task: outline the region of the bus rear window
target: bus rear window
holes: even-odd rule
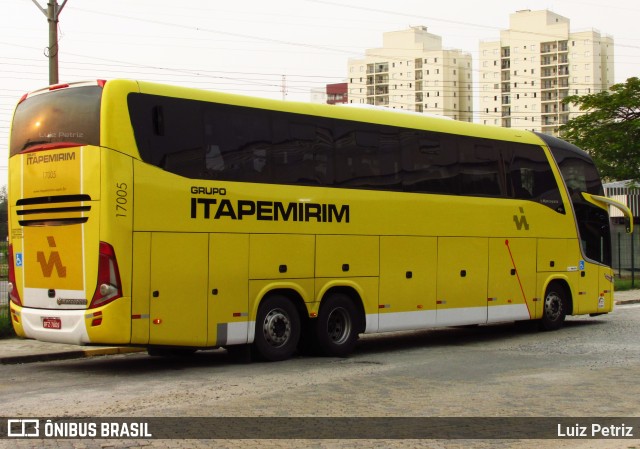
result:
[[[102,88],[98,86],[85,86],[61,89],[29,97],[18,105],[15,112],[11,130],[10,151],[11,156],[39,145],[69,142],[80,145],[99,145],[100,137],[100,107]]]

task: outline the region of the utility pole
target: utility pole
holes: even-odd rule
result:
[[[68,0],[63,0],[61,7],[57,4],[57,0],[49,0],[47,10],[41,7],[36,0],[31,0],[46,17],[49,25],[49,45],[46,56],[49,58],[49,85],[58,84],[58,19],[60,13]]]

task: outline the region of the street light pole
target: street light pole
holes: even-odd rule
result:
[[[31,0],[46,17],[49,25],[49,46],[47,49],[47,56],[49,59],[49,85],[58,84],[58,19],[60,13],[68,0],[63,0],[62,5],[58,5],[56,0],[49,0],[47,10],[41,7],[36,0]]]

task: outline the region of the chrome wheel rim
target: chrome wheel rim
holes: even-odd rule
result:
[[[277,308],[270,311],[265,317],[263,324],[263,334],[266,342],[273,347],[281,347],[288,341],[291,336],[291,321],[287,313],[281,309]]]
[[[563,303],[562,299],[558,294],[554,292],[550,292],[546,297],[544,306],[545,310],[545,315],[549,320],[554,321],[558,320],[561,316],[563,312]]]

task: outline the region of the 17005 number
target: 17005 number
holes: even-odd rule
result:
[[[116,183],[116,203],[115,205],[116,217],[126,217],[128,209],[127,210],[128,198],[127,199],[128,191],[128,185],[125,183]]]

